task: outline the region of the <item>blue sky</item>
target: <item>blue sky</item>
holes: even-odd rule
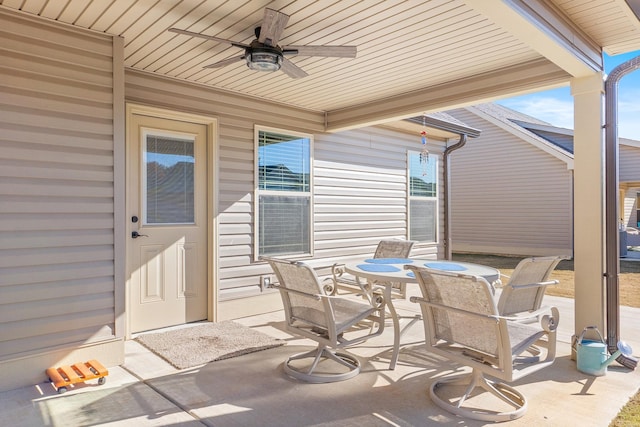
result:
[[[497,103],[560,127],[573,129],[573,99],[570,94],[569,86],[496,101]],[[640,70],[636,70],[620,79],[618,87],[618,136],[632,139],[640,140]],[[604,57],[606,74],[616,66],[640,55],[640,50],[627,54]]]

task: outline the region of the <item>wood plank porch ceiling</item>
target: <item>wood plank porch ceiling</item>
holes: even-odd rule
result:
[[[566,84],[576,72],[553,58],[557,53],[546,55],[544,45],[533,43],[524,32],[510,30],[501,11],[484,5],[485,0],[414,0],[398,1],[376,0],[274,0],[161,0],[0,0],[2,7],[19,10],[76,26],[123,37],[125,42],[125,66],[131,68],[327,114],[330,128],[337,129],[413,116],[418,114]],[[595,53],[602,48],[613,54],[640,49],[640,24],[625,0],[554,0],[550,1],[508,1],[509,8],[529,8],[543,12],[533,27],[539,28],[533,38],[546,34],[551,41],[564,37],[577,46],[560,47],[571,55],[585,45]],[[293,80],[282,72],[264,73],[250,70],[241,62],[216,69],[203,69],[204,65],[242,54],[241,48],[168,32],[168,28],[175,27],[248,44],[253,40],[254,27],[260,24],[265,6],[291,15],[279,45],[356,45],[359,51],[356,58],[289,57],[310,76]],[[567,37],[566,28],[576,32]]]

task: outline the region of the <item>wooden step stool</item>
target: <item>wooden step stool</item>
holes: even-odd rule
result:
[[[98,361],[94,359],[84,363],[79,363],[69,366],[61,366],[57,368],[49,368],[45,371],[52,383],[60,394],[65,393],[68,385],[87,381],[93,379],[98,378],[98,384],[101,385],[105,383],[108,370]]]

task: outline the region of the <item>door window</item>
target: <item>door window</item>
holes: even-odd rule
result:
[[[149,225],[170,224],[191,224],[195,223],[194,212],[194,169],[195,165],[194,146],[195,138],[186,139],[184,135],[178,137],[145,132],[142,158],[144,174],[142,187],[143,193],[143,201],[144,223]]]

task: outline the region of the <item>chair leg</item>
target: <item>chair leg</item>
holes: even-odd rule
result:
[[[402,299],[406,299],[407,297],[407,284],[405,283],[401,283],[399,284],[400,294]]]
[[[356,357],[347,353],[334,351],[323,345],[319,345],[316,349],[306,352],[296,354],[289,357],[284,364],[284,369],[287,374],[294,378],[311,383],[327,383],[341,381],[354,377],[360,372],[360,362]],[[324,372],[322,373],[316,372],[319,362],[323,360],[331,360],[349,369],[345,372]],[[313,358],[311,366],[302,368],[295,368],[290,363],[295,360],[307,359]]]
[[[512,387],[504,383],[490,381],[485,378],[481,371],[474,369],[471,374],[460,375],[434,382],[430,388],[430,396],[433,402],[441,408],[461,417],[484,421],[491,421],[496,422],[512,420],[522,417],[525,413],[527,409],[527,405],[526,398],[520,393]],[[504,402],[515,408],[513,411],[503,412],[494,411],[489,409],[474,408],[462,406],[469,397],[477,386],[497,397]],[[436,392],[437,389],[446,386],[462,386],[467,385],[465,392],[456,403],[440,398]]]

